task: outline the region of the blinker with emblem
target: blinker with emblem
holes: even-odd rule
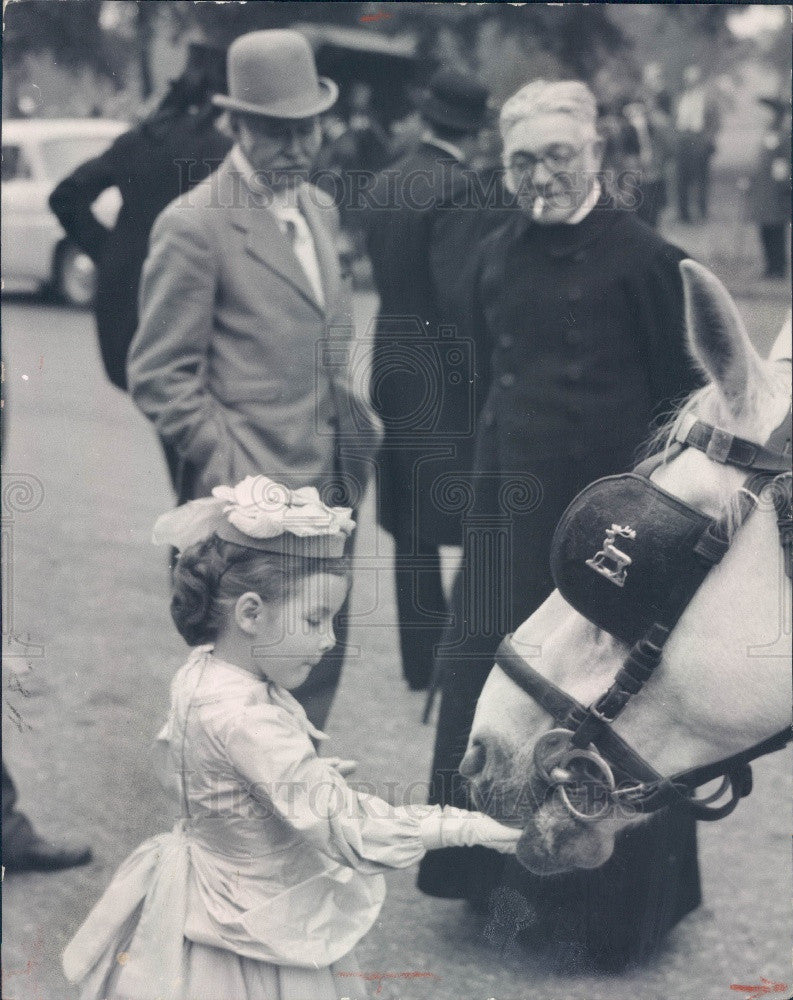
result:
[[[666,621],[672,612],[672,595],[678,592],[680,582],[696,576],[704,564],[695,549],[711,524],[711,519],[644,477],[632,473],[600,479],[583,490],[570,505],[560,520],[553,538],[550,563],[554,582],[564,599],[591,622],[632,646],[654,623]]]

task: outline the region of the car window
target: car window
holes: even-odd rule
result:
[[[2,149],[2,182],[21,179],[29,179],[31,175],[29,164],[20,145],[3,144]]]
[[[44,140],[40,144],[40,152],[44,173],[48,180],[56,183],[73,172],[80,165],[104,152],[112,142],[112,137],[92,136],[71,136]]]

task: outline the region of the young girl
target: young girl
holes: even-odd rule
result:
[[[235,488],[217,487],[212,497],[190,502],[158,519],[154,540],[174,545],[181,553],[174,571],[171,612],[180,634],[195,648],[172,682],[170,716],[159,737],[166,751],[165,778],[181,809],[174,831],[147,840],[126,860],[63,954],[66,976],[81,986],[81,1000],[329,1000],[363,994],[351,950],[376,920],[385,895],[383,870],[415,864],[429,848],[482,844],[512,853],[520,834],[481,814],[434,806],[391,806],[376,797],[353,791],[342,778],[351,763],[317,756],[314,743],[324,739],[288,690],[298,686],[334,642],[332,620],[344,601],[350,577],[345,545],[354,526],[348,509],[325,507],[314,488],[290,491],[263,477],[250,477]]]

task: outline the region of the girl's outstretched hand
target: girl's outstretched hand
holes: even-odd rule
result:
[[[506,854],[515,853],[517,843],[522,834],[521,830],[503,825],[490,817],[480,813],[447,806],[441,811],[426,816],[421,823],[421,835],[424,846],[428,850],[450,847],[485,846]]]
[[[344,759],[337,757],[326,757],[322,758],[325,763],[337,770],[342,777],[346,777],[354,773],[358,765],[357,761],[349,759]]]

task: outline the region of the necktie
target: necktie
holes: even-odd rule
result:
[[[320,273],[313,239],[309,227],[301,213],[296,209],[290,209],[278,214],[285,233],[319,303],[324,305],[324,299]]]

